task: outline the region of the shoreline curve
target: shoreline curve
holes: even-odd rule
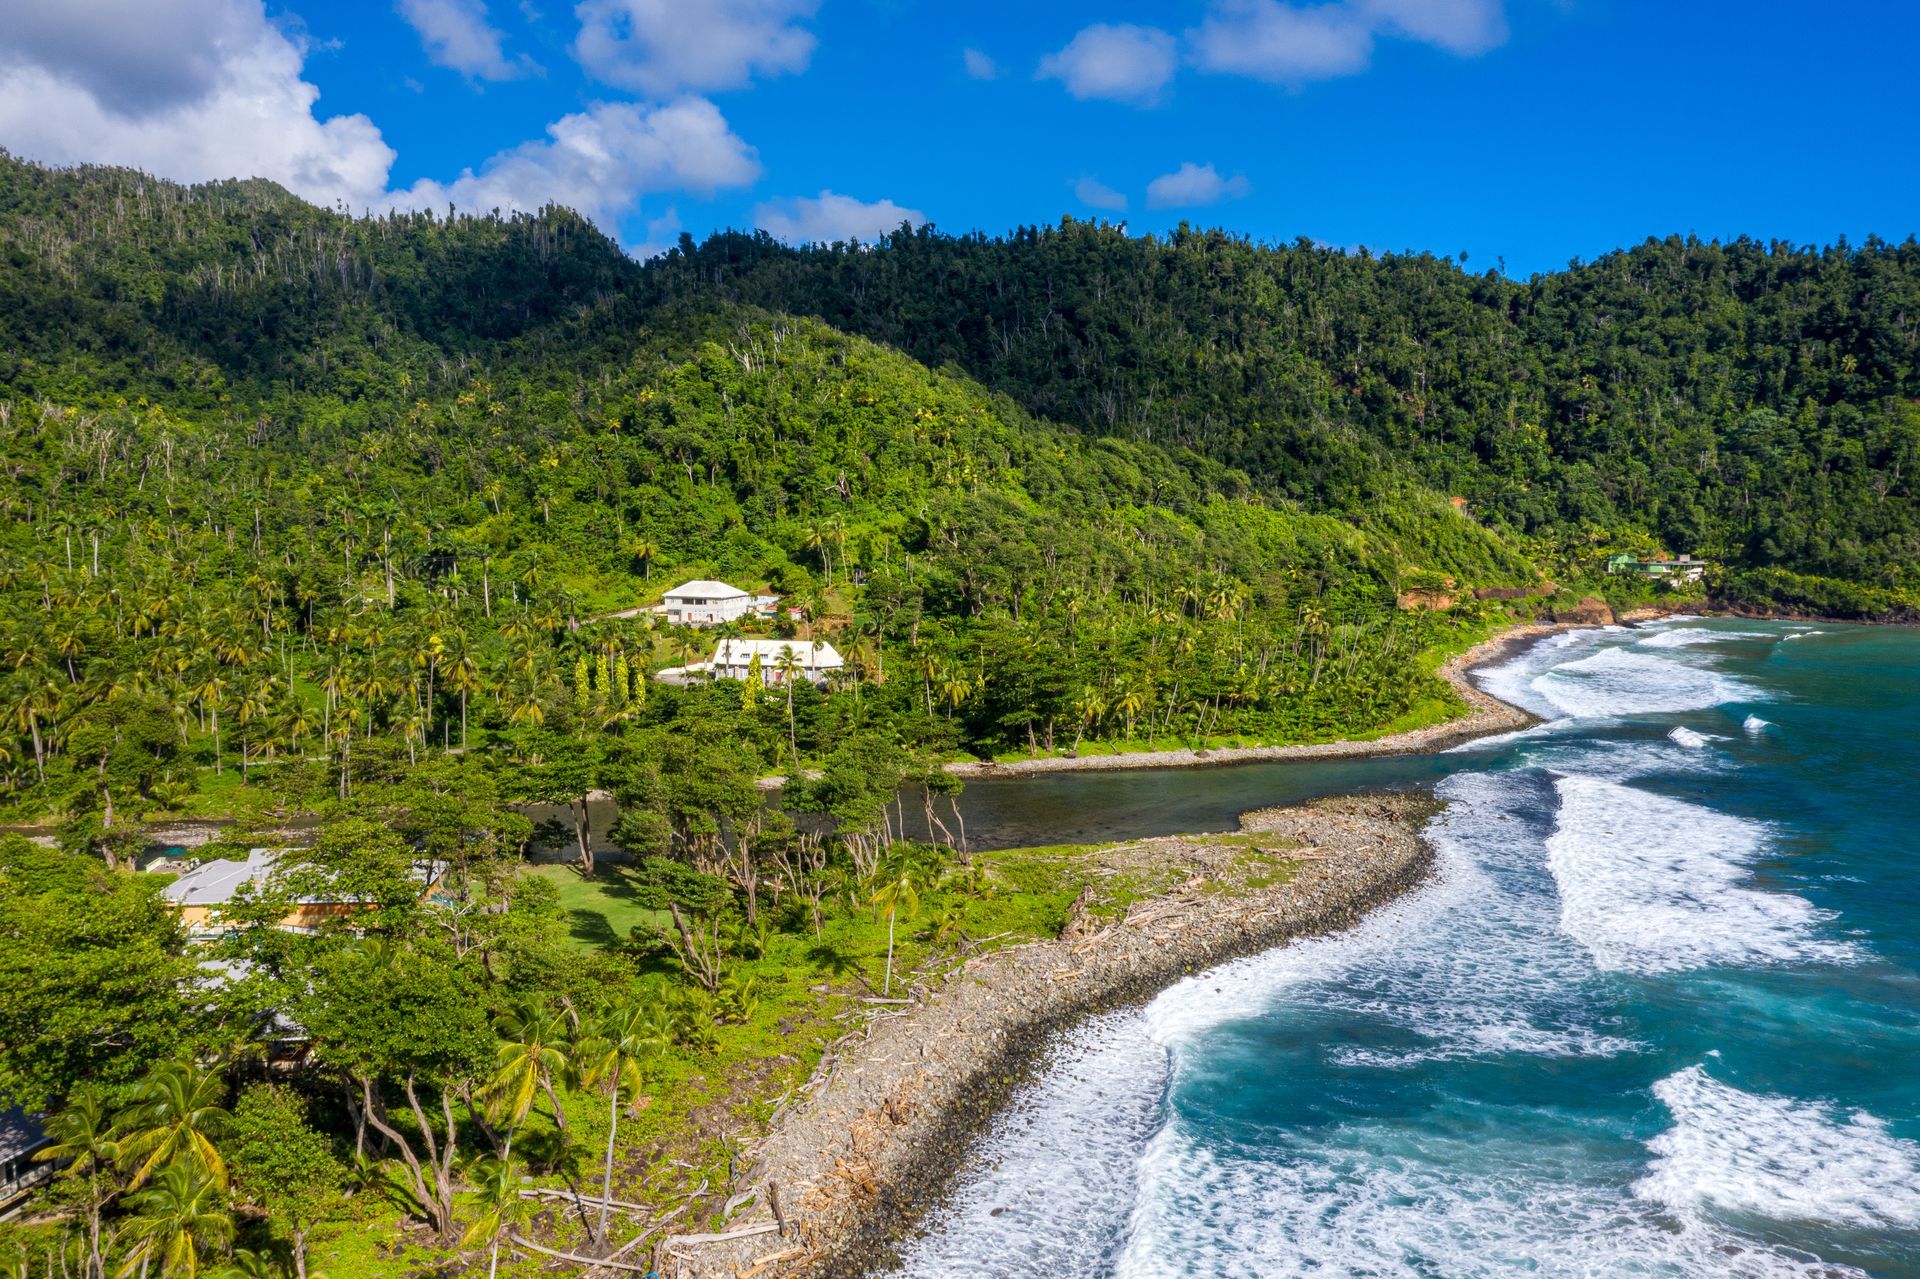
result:
[[[970,780],[990,780],[1064,771],[1112,771],[1147,768],[1214,767],[1250,762],[1363,757],[1440,751],[1479,737],[1526,728],[1540,721],[1534,715],[1491,696],[1472,682],[1468,673],[1544,636],[1568,630],[1593,629],[1594,622],[1530,623],[1509,628],[1454,657],[1435,671],[1468,705],[1468,713],[1441,723],[1375,738],[1206,750],[1183,748],[1116,755],[1046,756],[1003,763],[992,761],[962,761],[946,764],[947,771]]]
[[[769,1131],[750,1147],[734,1201],[745,1209],[714,1234],[662,1240],[657,1268],[673,1276],[856,1279],[881,1272],[951,1191],[1006,1101],[1043,1063],[1061,1033],[1095,1014],[1145,1002],[1198,971],[1302,938],[1345,930],[1427,879],[1435,856],[1421,832],[1440,803],[1428,794],[1389,793],[1332,797],[1241,814],[1239,835],[1270,833],[1290,848],[1291,878],[1238,893],[1208,879],[1208,836],[1169,836],[1131,842],[1124,846],[1202,867],[1183,886],[1133,903],[1122,917],[1097,931],[1071,922],[1061,936],[982,954],[914,988],[911,1007],[873,1016],[859,1045],[824,1058],[800,1098],[774,1112]],[[1474,738],[1523,729],[1539,719],[1481,690],[1467,674],[1549,634],[1595,625],[1569,622],[1514,626],[1454,657],[1437,671],[1471,708],[1458,719],[1381,739],[1201,752],[1181,750],[1087,759],[1046,758],[1009,765],[949,765],[955,772],[981,778],[1078,769],[1213,766],[1257,760],[1331,758],[1438,751]]]

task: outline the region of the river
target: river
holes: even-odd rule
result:
[[[1433,785],[1447,805],[1430,828],[1438,869],[1427,885],[1342,936],[1303,942],[1196,976],[1144,1007],[1098,1017],[1070,1035],[989,1132],[950,1202],[906,1249],[898,1273],[918,1279],[977,1273],[1064,1276],[1763,1276],[1920,1276],[1920,753],[1920,631],[1686,620],[1656,627],[1564,633],[1479,676],[1490,690],[1548,718],[1540,727],[1436,756],[1145,773],[1071,774],[969,787],[969,827],[997,843],[1081,839],[1226,826],[1233,811],[1357,787]]]

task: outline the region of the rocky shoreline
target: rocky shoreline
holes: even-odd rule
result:
[[[1196,971],[1301,937],[1341,930],[1426,877],[1432,857],[1419,832],[1437,804],[1428,796],[1392,794],[1322,799],[1300,807],[1249,812],[1235,835],[1157,838],[1100,850],[1094,857],[1120,865],[1179,867],[1189,876],[1170,892],[1134,901],[1117,919],[1077,910],[1061,937],[978,955],[916,993],[911,1007],[874,1016],[862,1041],[823,1062],[814,1079],[745,1158],[750,1170],[735,1184],[744,1210],[715,1235],[671,1237],[656,1254],[659,1271],[678,1276],[810,1276],[851,1279],[880,1269],[950,1189],[991,1120],[1014,1089],[1041,1063],[1058,1033],[1094,1013],[1141,1002]]]

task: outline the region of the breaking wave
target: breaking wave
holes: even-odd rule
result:
[[[1652,973],[1728,964],[1762,964],[1812,960],[1843,961],[1853,957],[1849,945],[1820,938],[1816,926],[1829,917],[1804,899],[1785,892],[1764,891],[1750,886],[1751,865],[1762,849],[1767,831],[1757,824],[1602,778],[1568,775],[1557,782],[1560,804],[1557,828],[1546,843],[1548,865],[1559,888],[1562,923],[1568,934],[1586,947],[1601,970]]]
[[[1892,1137],[1879,1120],[1861,1111],[1843,1117],[1827,1106],[1783,1097],[1750,1093],[1712,1079],[1701,1066],[1692,1066],[1661,1079],[1652,1090],[1672,1115],[1674,1125],[1647,1144],[1657,1158],[1633,1190],[1642,1198],[1682,1212],[1713,1211],[1785,1221],[1832,1222],[1865,1229],[1920,1227],[1920,1143]]]

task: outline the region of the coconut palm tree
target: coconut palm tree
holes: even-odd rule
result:
[[[870,901],[877,911],[885,915],[888,925],[888,945],[882,997],[890,996],[891,972],[895,940],[895,930],[898,917],[903,912],[910,917],[918,912],[920,902],[921,878],[917,868],[895,861],[885,868],[884,877],[873,892]]]
[[[555,1079],[564,1080],[570,1064],[566,1048],[568,1038],[566,1018],[540,1002],[526,1001],[497,1017],[494,1027],[502,1040],[496,1048],[496,1068],[483,1090],[494,1118],[507,1122],[508,1130],[502,1157],[510,1157],[513,1134],[529,1113],[537,1094],[544,1093],[550,1104],[557,1129],[565,1132],[565,1116],[554,1089]]]
[[[513,1228],[521,1222],[530,1206],[520,1193],[523,1180],[521,1170],[508,1158],[482,1155],[469,1169],[469,1177],[474,1186],[474,1202],[480,1213],[459,1240],[462,1247],[473,1247],[485,1242],[489,1249],[489,1279],[495,1279],[501,1238],[512,1233]]]
[[[627,549],[633,557],[641,562],[643,569],[643,580],[650,580],[651,567],[658,554],[657,544],[642,536],[636,536],[629,541]]]
[[[1075,697],[1074,706],[1077,716],[1077,725],[1072,749],[1076,752],[1085,732],[1106,712],[1106,702],[1099,689],[1091,685],[1085,685]]]
[[[64,1162],[64,1176],[84,1182],[87,1219],[87,1258],[82,1279],[104,1279],[105,1263],[102,1242],[102,1210],[117,1188],[113,1183],[111,1169],[121,1154],[114,1138],[112,1114],[99,1092],[86,1087],[73,1093],[66,1107],[47,1121],[44,1132],[50,1143],[33,1156],[38,1162]]]
[[[121,1165],[135,1167],[129,1189],[138,1189],[162,1167],[180,1163],[192,1164],[202,1170],[217,1190],[226,1189],[227,1167],[212,1139],[224,1126],[231,1115],[221,1104],[227,1087],[221,1071],[207,1069],[188,1059],[158,1064],[134,1090],[134,1103],[120,1116],[119,1158]]]
[[[606,1087],[609,1097],[609,1133],[605,1155],[602,1198],[597,1234],[605,1239],[612,1187],[613,1158],[623,1093],[630,1105],[638,1098],[644,1083],[643,1063],[672,1046],[672,1017],[656,996],[645,994],[632,997],[613,1008],[595,1025],[593,1035],[579,1047],[581,1077],[590,1085]]]
[[[116,1273],[119,1279],[144,1270],[158,1257],[161,1279],[193,1279],[201,1273],[205,1251],[224,1247],[233,1237],[233,1220],[225,1205],[222,1187],[198,1164],[184,1161],[165,1166],[147,1189],[130,1200],[131,1213],[120,1230],[134,1244]]]
[[[796,777],[801,769],[797,748],[797,732],[794,705],[794,689],[796,680],[803,676],[804,668],[794,647],[790,644],[783,646],[775,662],[775,669],[784,684],[790,741]]]

